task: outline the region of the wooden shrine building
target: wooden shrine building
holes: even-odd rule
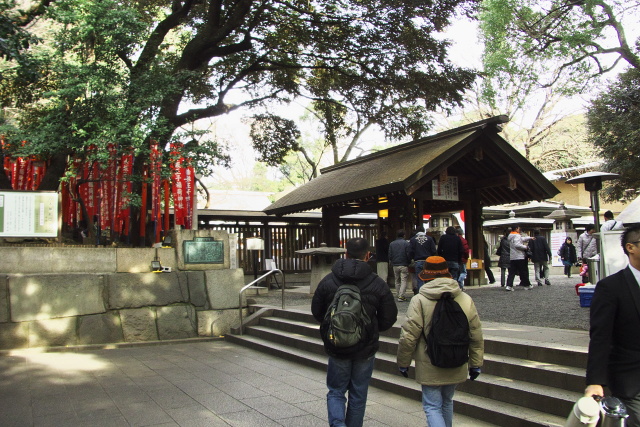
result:
[[[423,224],[425,215],[447,212],[464,212],[466,236],[474,257],[481,258],[483,253],[482,226],[482,207],[552,198],[560,191],[513,147],[499,135],[503,123],[508,121],[507,116],[497,116],[394,147],[323,169],[320,176],[285,195],[263,211],[269,215],[281,215],[321,208],[323,237],[328,246],[341,246],[336,225],[341,216],[359,213],[378,213],[378,231],[385,230],[392,241],[397,229],[405,229],[408,236],[418,226]]]

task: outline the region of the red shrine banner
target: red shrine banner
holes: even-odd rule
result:
[[[162,228],[161,214],[162,212],[161,206],[162,196],[161,176],[162,162],[162,154],[159,150],[157,141],[152,141],[151,144],[150,162],[149,169],[151,181],[151,209],[152,211],[151,220],[156,222],[156,227]]]
[[[117,184],[118,182],[117,194],[116,219],[114,229],[115,232],[125,235],[128,235],[131,210],[129,205],[130,201],[130,195],[132,188],[131,177],[133,165],[133,155],[131,149],[128,154],[123,154],[120,160],[120,165],[118,169]]]
[[[3,167],[5,173],[9,179],[14,190],[37,190],[46,171],[46,162],[39,160],[36,156],[11,158],[10,155],[4,154]],[[0,136],[0,146],[4,153],[9,152],[10,145],[5,141],[4,136]],[[27,144],[26,140],[21,142],[23,146]]]
[[[172,174],[171,178],[174,209],[174,217],[175,225],[185,226],[185,218],[187,214],[186,185],[186,172],[184,166],[184,159],[181,152],[182,144],[178,143],[173,143],[171,146],[171,154],[172,162],[171,166]]]
[[[134,155],[132,149],[119,154],[116,145],[110,144],[106,147],[110,158],[103,164],[78,158],[74,159],[70,167],[76,173],[61,185],[63,223],[71,227],[77,226],[83,215],[81,207],[77,200],[82,199],[90,220],[97,221],[102,230],[111,230],[116,233],[128,235],[131,211],[129,205],[132,188],[131,176],[133,172]],[[182,143],[175,143],[170,145],[171,151],[171,191],[173,198],[175,224],[188,228],[192,228],[193,202],[195,195],[195,171],[190,159],[183,158]],[[5,155],[2,167],[16,190],[37,190],[47,169],[47,162],[31,157],[11,158]],[[163,229],[162,212],[163,189],[162,180],[162,154],[157,143],[152,142],[148,170],[151,188],[152,212],[151,221],[155,221],[157,230]],[[90,145],[85,154],[85,158],[89,158],[99,148]],[[0,145],[5,152],[9,147],[4,138],[0,135]],[[165,187],[164,201],[168,201],[168,183]]]
[[[192,229],[193,221],[193,201],[195,185],[195,177],[194,168],[190,164],[190,158],[187,161],[188,166],[184,168],[185,180],[185,194],[186,206],[185,229]]]

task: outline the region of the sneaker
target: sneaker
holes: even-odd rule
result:
[[[513,287],[507,286],[505,288],[506,291],[514,291]]]
[[[543,283],[537,283],[538,286],[543,286]]]
[[[405,302],[407,299],[403,296],[399,297],[398,296],[398,301],[401,302]]]
[[[533,286],[531,285],[527,285],[529,286],[524,286],[525,289],[529,290],[533,288]]]
[[[550,281],[549,280],[545,280],[545,284],[547,285],[551,285]]]

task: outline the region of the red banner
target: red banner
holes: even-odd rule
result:
[[[193,217],[193,201],[195,185],[195,179],[194,168],[190,165],[184,168],[183,168],[185,175],[185,192],[186,206],[185,229],[192,229]]]
[[[184,163],[181,153],[182,144],[177,143],[171,145],[171,153],[173,161],[171,166],[172,172],[172,189],[174,209],[174,215],[175,225],[185,226],[186,208],[186,176],[183,163]]]

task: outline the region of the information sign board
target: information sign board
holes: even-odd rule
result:
[[[224,251],[223,241],[217,241],[210,237],[197,237],[192,240],[187,240],[183,241],[183,258],[185,264],[224,264]]]
[[[0,237],[58,237],[58,194],[54,192],[46,192],[0,191]]]

